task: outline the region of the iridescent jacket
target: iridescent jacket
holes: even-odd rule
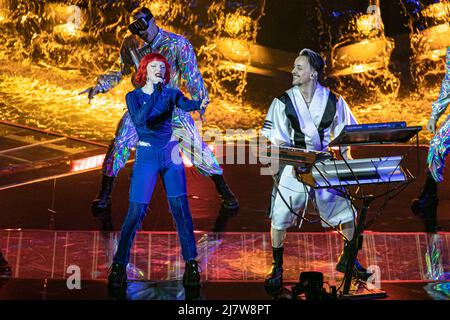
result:
[[[450,151],[450,114],[439,128],[431,141],[427,159],[428,168],[433,177],[436,182],[440,182],[444,180],[443,173],[445,166],[447,156]],[[441,87],[439,97],[432,105],[432,110],[431,117],[437,121],[442,114],[443,114],[450,103],[450,47],[447,48],[446,58],[445,75]]]
[[[445,76],[442,83],[438,99],[432,104],[432,110],[431,117],[437,120],[445,111],[447,107],[450,103],[450,47],[447,48],[446,57]]]
[[[125,38],[120,49],[120,60],[105,74],[100,76],[97,80],[101,87],[101,92],[107,92],[118,84],[124,75],[132,74],[137,68],[142,57],[149,53],[155,52],[161,54],[167,59],[171,69],[171,76],[169,84],[167,86],[171,88],[179,88],[181,79],[185,80],[185,86],[192,99],[198,100],[209,96],[206,88],[205,88],[203,79],[198,69],[196,56],[193,48],[189,41],[181,36],[164,30],[160,28],[155,38],[151,43],[147,44],[137,36],[130,35]]]

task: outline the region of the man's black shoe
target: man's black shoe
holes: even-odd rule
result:
[[[366,268],[363,267],[357,259],[355,259],[353,270],[353,272],[354,276],[361,280],[366,281],[372,276],[372,273],[368,272]],[[348,260],[345,254],[342,254],[340,257],[338,262],[336,266],[336,270],[340,272],[345,273],[346,271]]]
[[[282,290],[283,280],[283,257],[284,247],[278,248],[273,248],[273,256],[272,267],[267,275],[265,280],[264,285],[266,292],[273,296],[280,294]]]
[[[216,189],[220,195],[222,199],[222,208],[226,210],[235,210],[239,209],[239,203],[236,197],[229,187],[225,180],[223,175],[212,175],[211,178],[213,181],[215,185]]]
[[[101,185],[101,189],[99,193],[92,203],[92,214],[96,217],[100,216],[106,212],[109,212],[111,207],[112,201],[111,193],[113,188],[114,180],[116,178],[103,175]]]

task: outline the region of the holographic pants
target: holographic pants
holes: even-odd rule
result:
[[[184,156],[188,158],[202,175],[208,176],[217,175],[221,175],[223,171],[209,147],[203,142],[201,137],[190,114],[178,108],[175,108],[172,120],[172,125],[174,136],[179,142],[179,146]],[[138,135],[127,111],[122,116],[116,130],[115,137],[110,144],[103,165],[103,174],[110,176],[116,177],[121,169],[124,167],[130,155],[131,149],[135,147],[138,141]]]
[[[450,114],[445,121],[441,126],[431,141],[428,154],[427,161],[428,168],[433,178],[437,182],[443,182],[443,172],[445,165],[445,160],[450,150]]]

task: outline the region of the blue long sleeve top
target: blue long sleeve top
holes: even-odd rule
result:
[[[137,131],[140,141],[146,142],[155,147],[161,148],[166,146],[171,139],[172,135],[172,127],[171,123],[173,110],[177,107],[187,112],[196,110],[200,110],[201,100],[190,100],[185,97],[180,90],[161,86],[158,91],[158,85],[154,85],[154,93],[150,94],[144,93],[140,88],[133,90],[126,95],[126,102],[129,113]]]

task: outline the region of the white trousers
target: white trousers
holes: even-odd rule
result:
[[[293,211],[302,216],[307,208],[308,198],[311,197],[315,204],[319,215],[331,225],[336,227],[341,224],[353,221],[356,217],[356,211],[349,200],[343,197],[339,191],[332,189],[313,189],[298,181],[293,172],[293,166],[287,164],[282,171],[278,186],[279,192],[275,192],[272,196],[272,202],[270,215],[272,228],[279,230],[284,230],[297,224],[299,218],[291,212],[280,196],[279,191]],[[322,220],[322,226],[327,227],[327,226]]]

